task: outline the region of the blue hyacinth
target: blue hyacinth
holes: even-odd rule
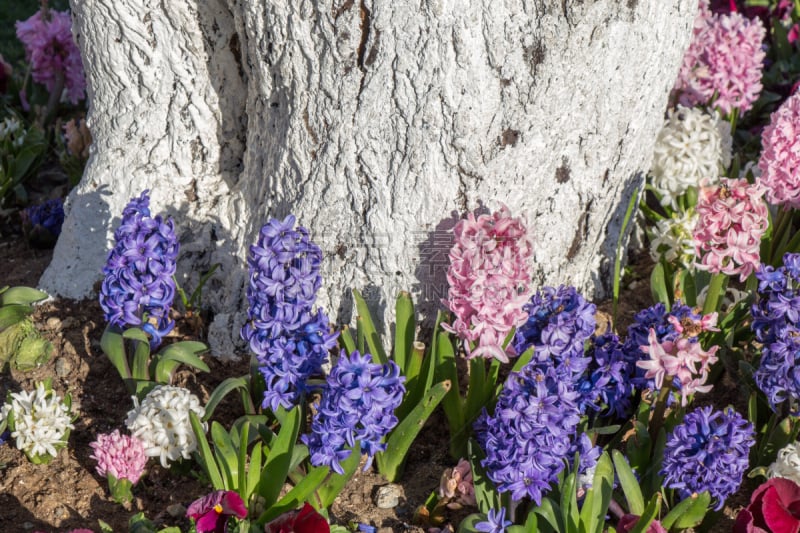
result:
[[[23,210],[22,214],[23,222],[30,226],[32,231],[42,228],[48,232],[54,237],[58,237],[60,235],[64,219],[63,201],[59,198],[46,201],[42,204],[29,207]]]
[[[624,345],[616,335],[611,333],[604,334],[592,337],[587,354],[591,360],[586,372],[578,381],[577,388],[581,395],[581,412],[594,411],[600,416],[609,416],[622,419],[628,415],[632,404],[631,398],[634,391],[632,380],[636,373],[635,363],[639,358],[635,353],[633,358],[630,353],[624,349]]]
[[[721,509],[726,498],[738,490],[744,473],[748,466],[749,449],[754,443],[754,433],[752,424],[731,408],[721,411],[712,412],[712,408],[707,406],[688,413],[681,424],[675,427],[667,438],[661,472],[664,477],[665,486],[675,489],[683,500],[694,494],[707,490],[716,502],[716,510]]]
[[[337,473],[345,474],[341,462],[348,458],[357,444],[361,453],[368,456],[366,468],[370,465],[375,454],[386,449],[386,444],[382,440],[399,422],[394,412],[402,401],[405,392],[404,381],[397,364],[392,361],[382,365],[372,362],[372,355],[355,351],[349,356],[343,350],[340,357],[327,379],[321,402],[311,424],[311,433],[302,436],[302,441],[308,445],[311,463],[316,466],[328,466]]]
[[[137,198],[133,198],[123,211],[122,221],[114,234],[115,246],[110,252],[103,271],[104,277],[99,299],[105,318],[112,326],[123,328],[130,326],[140,327],[151,336],[151,347],[159,345],[163,336],[173,329],[175,323],[168,317],[175,293],[174,275],[179,246],[171,217],[164,220],[161,216],[151,217],[149,206],[149,198],[147,189]]]
[[[322,310],[312,310],[321,283],[320,268],[322,257],[321,249],[311,241],[307,230],[301,226],[295,227],[295,217],[291,215],[280,221],[272,219],[262,227],[257,244],[251,246],[248,260],[250,275],[247,297],[249,302],[248,321],[241,330],[242,338],[247,341],[259,364],[259,370],[265,381],[265,390],[262,405],[276,411],[280,405],[287,409],[298,404],[311,389],[308,384],[310,376],[321,375],[329,351],[335,346],[337,334],[330,331],[329,320]]]
[[[765,394],[772,408],[776,410],[779,403],[789,400],[791,414],[800,415],[800,376],[796,370],[800,364],[800,272],[800,254],[788,254],[783,256],[784,266],[776,268],[762,264],[755,274],[759,282],[758,290],[759,298],[751,307],[753,319],[751,326],[756,338],[762,345],[762,353],[760,365],[754,374],[755,382]]]
[[[487,515],[487,520],[475,524],[475,530],[484,533],[504,533],[507,527],[511,526],[513,523],[505,518],[506,511],[505,508],[500,508],[500,510],[490,509]]]

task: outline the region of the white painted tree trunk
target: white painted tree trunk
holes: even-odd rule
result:
[[[605,294],[623,212],[648,165],[668,94],[690,35],[696,0],[331,0],[266,1],[244,0],[73,0],[73,10],[88,77],[91,131],[96,141],[84,179],[69,197],[68,216],[52,262],[40,283],[46,291],[73,298],[90,295],[111,244],[111,233],[127,200],[150,188],[154,210],[174,216],[182,243],[179,270],[191,290],[199,273],[217,261],[223,265],[207,287],[205,302],[217,313],[211,338],[218,354],[229,355],[245,314],[246,250],[267,218],[296,214],[326,252],[321,303],[338,320],[350,319],[350,287],[360,288],[377,307],[392,302],[398,289],[412,289],[428,311],[445,295],[449,228],[468,210],[508,205],[513,213],[526,215],[535,241],[535,285],[573,283],[591,297]]]

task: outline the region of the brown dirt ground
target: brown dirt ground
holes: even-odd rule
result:
[[[63,531],[83,526],[99,532],[98,520],[103,520],[118,532],[127,530],[128,517],[141,510],[160,527],[172,525],[187,528],[189,524],[183,515],[185,506],[210,490],[194,476],[172,472],[151,461],[144,477],[134,490],[135,501],[125,508],[109,498],[105,480],[96,475],[89,445],[97,434],[121,427],[131,405],[122,382],[98,345],[104,326],[101,309],[96,301],[55,300],[39,306],[34,316],[38,329],[55,345],[55,356],[46,364],[31,372],[4,371],[0,376],[0,399],[10,391],[32,388],[34,382],[53,376],[53,387],[60,395],[71,394],[77,419],[67,447],[48,465],[33,465],[13,446],[0,446],[0,532]],[[372,524],[384,532],[423,531],[420,527],[412,525],[414,511],[437,486],[442,471],[453,464],[448,455],[446,438],[441,429],[447,423],[437,411],[411,449],[405,474],[399,483],[402,495],[399,506],[386,510],[377,508],[373,502],[374,491],[386,482],[375,471],[357,472],[330,510],[331,518],[342,525],[351,522]],[[0,237],[0,254],[4,259],[0,280],[0,285],[35,285],[51,257],[51,251],[32,250],[17,237]],[[195,373],[185,370],[176,375],[176,383],[188,387],[204,402],[215,386],[225,378],[246,373],[247,363],[224,363],[206,356],[211,373]],[[640,261],[620,302],[620,327],[623,331],[634,312],[650,304],[646,261]],[[217,410],[217,414],[232,420],[241,415],[241,408],[232,399]],[[734,384],[716,388],[723,406],[737,397]],[[730,531],[731,521],[727,519],[718,524],[714,531]],[[745,492],[733,499],[733,508],[747,502]],[[448,517],[456,526],[464,511]],[[610,314],[610,305],[607,301],[599,307]],[[190,328],[180,328],[176,329],[180,336]],[[730,517],[736,512],[730,507],[726,513]]]

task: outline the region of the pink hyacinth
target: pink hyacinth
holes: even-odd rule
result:
[[[777,205],[784,205],[789,208],[796,209],[800,208],[800,93],[796,93],[788,99],[771,115],[770,123],[764,130],[762,134],[762,150],[758,165],[761,172],[760,182],[766,189],[766,197],[770,203]]]
[[[762,90],[761,78],[765,52],[762,47],[766,32],[760,19],[749,19],[736,12],[725,14],[714,14],[709,11],[707,0],[700,0],[700,10],[695,21],[692,43],[685,54],[674,90],[680,93],[679,102],[688,107],[698,104],[708,104],[716,94],[713,105],[727,115],[735,108],[742,113],[750,109]]]
[[[96,471],[101,476],[112,475],[117,479],[128,479],[133,486],[139,481],[147,461],[144,445],[138,438],[120,434],[119,429],[109,434],[99,434],[94,442],[89,445],[94,451],[92,458],[98,461]]]
[[[440,480],[439,495],[440,499],[448,499],[447,507],[457,509],[462,506],[476,506],[477,502],[474,489],[474,484],[470,462],[462,458],[455,467],[446,469],[443,474]]]
[[[687,337],[680,337],[674,341],[666,341],[659,343],[654,329],[650,329],[648,340],[649,344],[640,348],[651,356],[649,360],[637,361],[636,366],[645,370],[645,378],[650,379],[654,377],[656,388],[661,389],[665,380],[670,384],[677,379],[682,406],[687,406],[689,396],[697,392],[707,392],[712,389],[712,385],[705,385],[711,367],[718,359],[715,354],[719,347],[715,345],[707,351],[703,350],[699,342],[691,342]]]
[[[496,358],[503,362],[508,362],[508,355],[514,355],[513,348],[509,347],[510,352],[503,351],[502,344],[512,328],[522,325],[527,320],[527,314],[522,308],[531,296],[531,268],[532,244],[524,224],[519,218],[512,218],[507,207],[503,205],[500,210],[492,215],[481,215],[476,218],[472,213],[454,227],[455,242],[449,254],[450,264],[447,276],[450,287],[448,297],[443,303],[455,314],[456,320],[450,325],[443,324],[444,328],[465,340],[469,357]],[[469,343],[477,343],[473,351]]]
[[[67,90],[70,101],[75,104],[84,97],[85,87],[84,71],[79,51],[72,37],[70,13],[46,9],[46,16],[42,10],[38,11],[27,20],[16,22],[16,34],[26,49],[26,59],[31,63],[31,72],[33,80],[44,85],[51,92],[57,89],[59,77],[63,79],[63,88]]]
[[[730,275],[738,274],[743,282],[760,264],[760,248],[761,240],[768,227],[767,206],[763,200],[764,188],[759,184],[749,184],[746,179],[734,179],[720,178],[721,185],[702,189],[696,209],[699,217],[694,230],[695,249],[698,256],[702,256],[701,261],[696,264],[697,268],[716,273],[723,273]]]

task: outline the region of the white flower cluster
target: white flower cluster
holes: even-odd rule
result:
[[[693,231],[698,219],[697,215],[692,209],[684,212],[678,212],[671,218],[659,220],[652,232],[650,243],[650,254],[654,261],[658,262],[662,256],[670,263],[683,265],[688,271],[694,271],[694,265],[696,257]]]
[[[732,140],[728,123],[697,108],[687,108],[679,105],[676,109],[671,111],[657,138],[651,171],[653,188],[662,196],[661,201],[663,205],[675,204],[676,197],[685,192],[691,186],[699,186],[702,180],[706,180],[710,183],[717,182],[720,175],[720,166],[726,167],[730,164]]]
[[[780,477],[789,479],[800,485],[800,450],[796,441],[779,450],[776,461],[768,469],[768,474],[769,478]]]
[[[19,121],[16,118],[10,117],[0,123],[0,141],[11,140],[13,146],[17,147],[21,146],[24,142],[26,132]]]
[[[159,457],[163,467],[168,467],[168,461],[174,461],[182,457],[188,459],[191,453],[196,450],[197,444],[190,422],[190,411],[195,412],[200,419],[204,416],[205,410],[200,404],[199,399],[188,390],[180,387],[159,385],[147,394],[140,404],[137,398],[133,397],[134,409],[128,412],[126,424],[131,433],[144,443],[146,455],[150,457]]]
[[[0,421],[10,419],[11,436],[16,439],[16,447],[32,459],[36,457],[43,459],[55,457],[59,449],[66,445],[68,430],[73,429],[69,408],[53,390],[46,389],[44,383],[40,382],[34,391],[30,392],[23,391],[10,394],[10,403],[6,403],[0,412]]]

